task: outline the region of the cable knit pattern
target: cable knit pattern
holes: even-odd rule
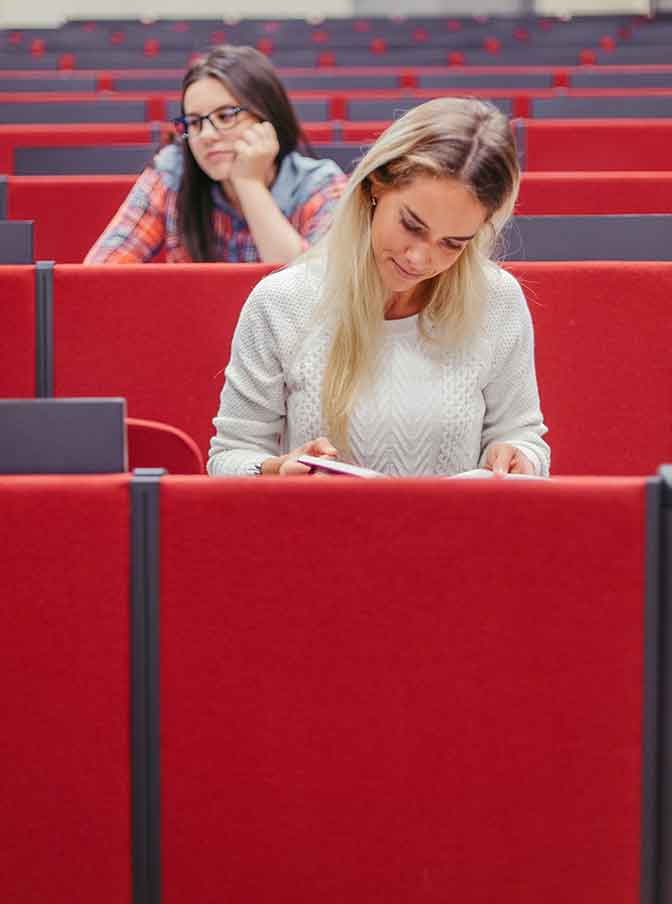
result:
[[[488,271],[489,293],[481,332],[461,349],[441,349],[420,337],[417,316],[385,322],[373,382],[358,395],[350,422],[351,459],[356,463],[395,476],[448,476],[483,465],[490,444],[507,442],[523,450],[539,475],[548,475],[550,452],[542,437],[546,432],[541,415],[534,367],[532,322],[522,290],[514,277],[493,264]],[[321,280],[319,264],[303,262],[268,276],[257,285],[243,307],[233,343],[211,445],[208,469],[211,475],[244,475],[270,456],[276,456],[328,432],[321,418],[320,392],[330,343],[330,330],[319,310]]]

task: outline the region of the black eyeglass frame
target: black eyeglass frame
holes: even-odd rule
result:
[[[247,108],[237,105],[223,105],[205,115],[195,114],[184,114],[178,117],[173,118],[172,122],[176,130],[181,137],[186,138],[190,136],[189,124],[190,120],[194,125],[197,118],[198,124],[197,130],[192,137],[201,137],[204,121],[207,120],[216,132],[220,132],[225,131],[234,126],[238,115],[243,112],[248,112]],[[223,127],[216,125],[212,118],[216,114],[227,110],[229,124]]]

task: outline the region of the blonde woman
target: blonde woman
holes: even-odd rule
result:
[[[532,322],[518,281],[489,259],[496,237],[512,212],[519,184],[518,162],[508,121],[495,107],[476,99],[432,100],[408,112],[385,131],[352,173],[327,236],[295,264],[262,280],[247,299],[235,333],[208,463],[210,475],[300,475],[312,472],[296,458],[305,453],[344,459],[389,475],[452,475],[479,467],[495,471],[547,476],[550,462],[534,369]]]

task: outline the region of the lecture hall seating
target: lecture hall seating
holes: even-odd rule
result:
[[[122,202],[135,181],[135,175],[117,176],[13,176],[0,178],[0,217],[34,221],[35,259],[69,263],[80,263]],[[523,172],[516,212],[524,216],[553,214],[562,215],[653,214],[672,210],[672,170],[663,172]],[[66,208],[69,212],[68,229],[63,230],[63,212]],[[362,151],[356,146],[348,152],[352,159]],[[316,149],[323,152],[327,146],[316,145]]]
[[[654,645],[658,589],[649,577],[666,566],[655,547],[660,501],[645,478],[581,478],[548,482],[370,481],[216,481],[203,477],[162,477],[157,494],[131,506],[129,477],[0,477],[0,537],[11,567],[2,650],[5,765],[0,781],[8,812],[0,830],[3,890],[9,900],[126,904],[148,869],[164,902],[281,899],[331,904],[402,898],[414,904],[454,900],[563,904],[579,891],[596,904],[636,900],[659,880],[654,854],[657,785]],[[483,536],[509,536],[515,523],[516,545],[483,543]],[[138,832],[137,802],[157,831]],[[138,758],[137,736],[146,739],[145,758]],[[33,542],[36,522],[43,526],[39,545]],[[145,843],[145,858],[131,861]]]
[[[662,461],[672,460],[672,423],[659,415],[667,407],[671,391],[669,360],[670,332],[668,312],[672,285],[672,263],[647,262],[512,262],[507,265],[523,284],[535,326],[537,371],[544,414],[550,428],[554,474],[652,474]],[[54,268],[53,303],[53,362],[51,390],[55,396],[98,395],[127,397],[129,416],[164,421],[192,436],[205,458],[233,332],[241,306],[255,283],[272,268],[267,265],[174,265],[146,264],[111,268],[58,265]],[[26,393],[33,385],[34,361],[22,346],[8,353],[8,369]],[[28,276],[22,268],[2,268],[0,279],[23,280],[24,304],[13,330],[27,333],[30,327]],[[605,454],[605,449],[617,449],[619,454]],[[8,316],[18,316],[11,304]]]

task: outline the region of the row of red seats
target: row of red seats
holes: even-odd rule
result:
[[[94,176],[16,176],[0,177],[0,219],[34,222],[34,260],[54,260],[59,263],[80,263],[119,207],[135,180],[135,176]],[[524,172],[516,211],[517,215],[585,215],[652,214],[672,211],[672,170],[663,172]],[[68,210],[68,230],[63,228],[64,210]]]
[[[539,88],[610,88],[669,87],[672,83],[672,65],[609,65],[554,68],[550,67],[460,66],[441,67],[341,67],[336,72],[310,68],[281,68],[278,73],[289,90],[338,90],[359,88],[388,89],[419,89],[437,87],[505,88],[510,89]],[[26,91],[154,91],[179,90],[184,71],[166,69],[69,71],[62,68],[57,71],[41,70],[18,70],[0,71],[1,90]]]
[[[432,89],[350,89],[346,91],[291,91],[291,100],[300,121],[306,123],[342,121],[346,123],[371,120],[388,121],[401,111],[436,97],[456,94],[483,97],[498,106],[506,115],[519,118],[672,117],[672,87],[617,88],[505,89],[464,87]],[[172,119],[180,114],[180,96],[178,92],[150,94],[146,92],[98,93],[9,91],[0,94],[0,122],[5,124],[158,122]]]
[[[672,164],[668,149],[672,141],[672,119],[583,120],[519,120],[514,125],[525,171],[670,171]],[[0,126],[0,173],[8,175],[17,173],[17,157],[25,150],[114,146],[120,148],[146,146],[148,160],[154,147],[166,141],[170,132],[169,124],[131,124],[101,124]],[[338,141],[352,145],[354,150],[375,140],[389,123],[383,122],[340,123],[336,139],[334,125],[330,123],[307,123],[304,128],[309,140],[317,145]]]
[[[5,346],[0,388],[1,396],[31,397],[41,392],[58,396],[125,396],[130,416],[163,421],[187,432],[206,456],[233,333],[241,307],[255,283],[271,269],[265,265],[142,265],[120,267],[57,265],[53,271],[53,286],[45,295],[44,286],[50,275],[42,270],[39,281],[41,292],[36,305],[36,272],[34,266],[0,268],[1,332]],[[537,370],[544,415],[549,422],[554,474],[652,474],[661,462],[672,459],[672,421],[662,416],[672,396],[672,372],[669,366],[670,333],[669,300],[672,295],[672,263],[551,262],[508,264],[525,289],[535,327]],[[54,363],[41,388],[37,382],[35,359],[43,357]],[[36,332],[37,325],[52,322],[53,333]],[[51,343],[48,353],[36,343]]]
[[[656,760],[658,738],[671,714],[657,711],[658,597],[649,575],[667,573],[653,526],[661,519],[659,484],[639,478],[558,479],[551,482],[399,481],[262,481],[164,477],[157,498],[161,521],[143,535],[156,559],[137,551],[128,476],[0,478],[0,537],[5,565],[0,659],[3,663],[0,870],[4,900],[58,904],[123,904],[160,898],[166,904],[269,901],[369,904],[373,901],[561,904],[578,899],[600,904],[649,900],[639,889],[655,889],[670,857],[670,846],[657,848],[662,761]],[[144,610],[128,587],[155,587],[160,576],[160,597]],[[601,437],[602,448],[615,460],[622,448]],[[586,426],[576,412],[573,428],[587,445]]]

